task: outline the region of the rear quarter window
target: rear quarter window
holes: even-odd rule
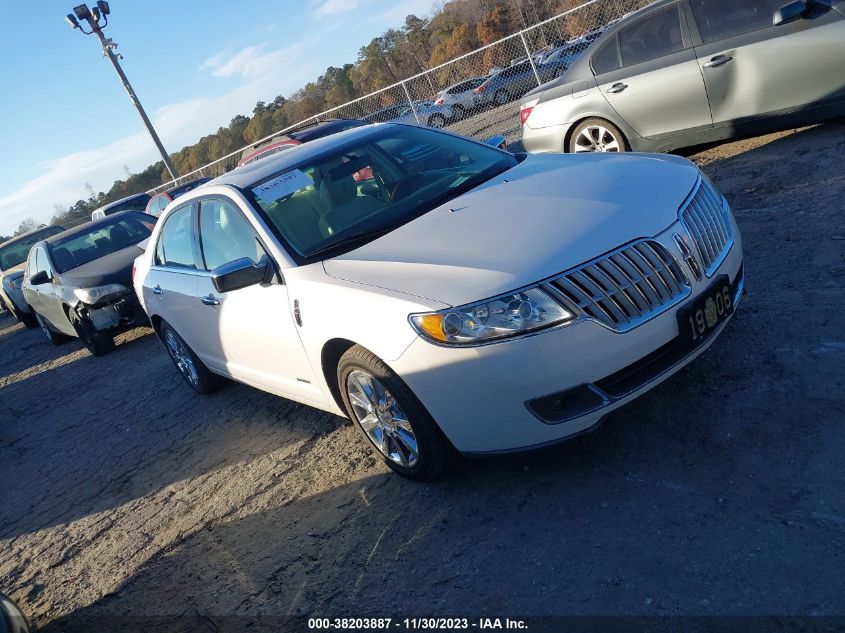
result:
[[[591,59],[591,64],[594,74],[599,75],[607,73],[616,70],[620,67],[620,63],[618,49],[618,42],[615,34],[607,39],[607,41],[601,45],[593,55]]]

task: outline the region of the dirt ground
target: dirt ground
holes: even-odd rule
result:
[[[401,479],[376,462],[350,423],[234,383],[212,396],[196,396],[178,377],[159,342],[143,328],[123,336],[114,354],[94,359],[76,341],[53,348],[41,334],[0,317],[0,590],[12,595],[37,624],[49,630],[118,630],[104,616],[150,616],[208,622],[202,630],[218,630],[214,617],[231,615],[241,631],[250,618],[309,614],[335,616],[633,614],[637,615],[716,614],[845,615],[845,121],[709,147],[691,155],[726,193],[744,234],[748,293],[729,327],[705,355],[661,386],[612,416],[596,432],[540,453],[460,462],[442,481],[427,485]]]

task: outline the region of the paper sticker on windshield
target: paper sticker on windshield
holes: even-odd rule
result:
[[[314,184],[311,178],[300,170],[296,169],[264,183],[252,189],[255,195],[262,200],[268,202],[272,202],[312,185]]]

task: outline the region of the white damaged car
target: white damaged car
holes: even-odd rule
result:
[[[180,198],[163,214],[134,270],[136,292],[179,372],[198,393],[212,391],[223,376],[352,419],[385,462],[401,475],[430,479],[446,469],[454,453],[483,454],[536,448],[571,437],[595,426],[602,417],[659,384],[707,349],[730,320],[743,290],[743,260],[740,233],[724,198],[689,160],[653,155],[514,155],[453,134],[406,125],[384,124],[353,129],[240,168]]]

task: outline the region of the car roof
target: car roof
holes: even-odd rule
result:
[[[313,126],[292,132],[288,136],[292,139],[301,141],[304,143],[326,135],[332,134],[334,130],[350,125],[355,126],[359,126],[366,125],[366,122],[353,119],[335,119],[319,123]]]
[[[10,245],[47,229],[54,228],[59,228],[63,230],[65,229],[60,225],[47,225],[49,226],[44,226],[25,233],[14,237],[1,243],[0,244],[0,248]]]
[[[142,192],[125,197],[118,200],[113,201],[96,209],[93,213],[95,213],[98,211],[105,211],[117,205],[136,199],[145,199],[147,202],[150,198],[149,194]]]
[[[200,177],[180,184],[165,192],[163,192],[173,196],[184,193],[188,190],[198,187],[212,179],[208,177]]]
[[[48,244],[52,244],[67,237],[75,235],[79,233],[87,232],[100,225],[107,225],[124,216],[131,214],[135,214],[148,215],[139,211],[128,210],[118,212],[97,220],[89,221],[47,238],[43,242]],[[147,216],[154,221],[157,219],[152,216]]]
[[[353,128],[314,140],[291,149],[242,166],[211,181],[208,185],[231,185],[241,188],[245,188],[285,169],[320,156],[335,147],[340,139],[347,141],[355,139],[365,139],[376,134],[387,126],[404,127],[414,127],[393,123],[370,124]]]

